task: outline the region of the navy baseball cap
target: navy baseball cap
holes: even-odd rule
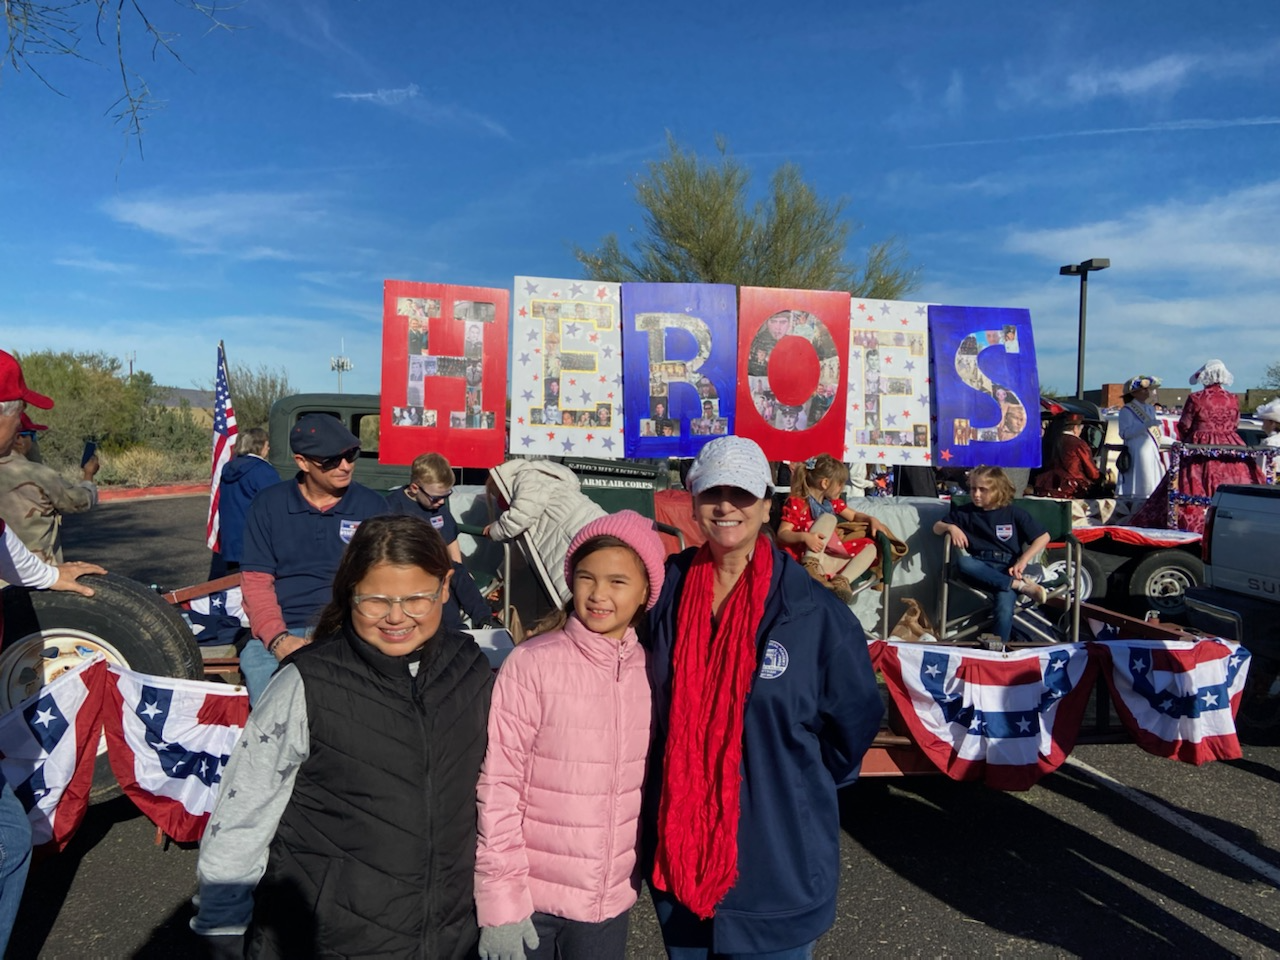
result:
[[[332,415],[314,413],[305,415],[296,422],[290,433],[290,448],[293,453],[315,459],[326,459],[359,447],[361,442],[341,421]]]

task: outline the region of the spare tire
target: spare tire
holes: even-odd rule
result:
[[[202,658],[192,632],[176,609],[140,583],[118,575],[108,574],[81,579],[96,591],[92,598],[69,592],[38,591],[8,586],[0,597],[4,619],[3,646],[0,650],[0,712],[6,711],[49,682],[95,654],[103,653],[108,661],[147,674],[186,679],[202,679]],[[99,749],[90,801],[99,802],[121,794],[106,757],[104,742]]]

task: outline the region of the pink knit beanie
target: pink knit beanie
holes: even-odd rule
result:
[[[570,543],[566,556],[564,572],[566,582],[572,585],[572,566],[574,555],[581,546],[590,539],[601,536],[612,536],[621,540],[634,550],[641,560],[646,570],[649,584],[649,592],[646,609],[651,609],[656,603],[664,582],[666,551],[652,521],[631,510],[623,510],[593,520],[580,529]]]

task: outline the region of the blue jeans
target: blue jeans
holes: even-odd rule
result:
[[[0,956],[4,955],[20,904],[31,857],[32,845],[32,833],[26,811],[8,784],[0,777],[0,837]]]
[[[279,664],[274,655],[267,651],[261,641],[252,637],[241,651],[239,659],[240,670],[248,690],[251,705],[256,704]]]
[[[982,587],[991,591],[994,610],[993,631],[1007,644],[1011,636],[1013,617],[1017,595],[1012,587],[1013,579],[1007,572],[1010,563],[977,558],[964,553],[952,555],[952,562],[958,571],[967,579]]]
[[[778,951],[758,953],[734,953],[714,952],[711,947],[714,920],[704,921],[675,901],[651,891],[667,954],[669,960],[812,960],[815,941]]]

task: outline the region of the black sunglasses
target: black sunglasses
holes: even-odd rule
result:
[[[360,447],[356,447],[330,457],[322,459],[311,457],[306,458],[318,465],[321,471],[327,472],[337,468],[342,462],[353,463],[360,455]]]

